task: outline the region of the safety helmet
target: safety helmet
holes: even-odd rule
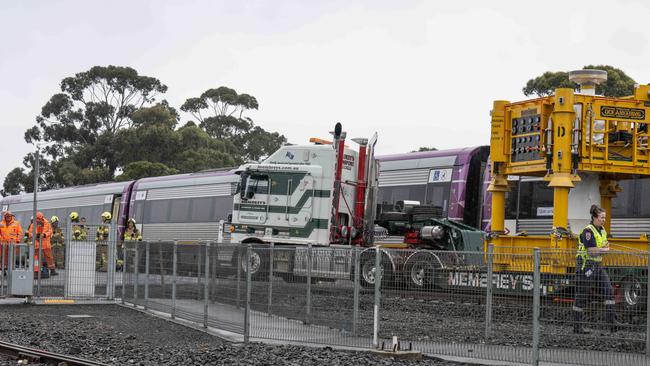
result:
[[[44,216],[42,212],[37,212],[36,217],[37,220],[43,220],[44,218]]]
[[[127,222],[127,224],[130,223],[134,223],[132,224],[136,225],[136,220],[134,218],[130,218]]]
[[[13,216],[15,215],[10,211],[8,210],[6,211],[4,211],[4,217]]]
[[[51,222],[52,223],[59,222],[59,220],[58,216],[54,215],[55,216],[52,216],[50,220]]]
[[[69,217],[71,220],[72,221],[76,221],[78,218],[79,217],[77,212],[71,212],[69,216]]]
[[[111,220],[111,213],[107,212],[103,212],[101,215],[102,219],[106,221]]]

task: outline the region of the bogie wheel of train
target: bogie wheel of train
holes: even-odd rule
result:
[[[434,287],[435,269],[434,265],[431,261],[427,261],[424,257],[413,261],[413,263],[408,266],[407,271],[408,275],[409,283],[413,288],[418,289],[430,289]]]
[[[269,277],[269,251],[262,247],[255,247],[254,245],[250,253],[250,263],[248,267],[246,261],[247,257],[246,252],[247,252],[246,247],[240,247],[239,252],[239,269],[244,277],[247,272],[247,268],[250,268],[252,280],[263,280]]]
[[[379,273],[377,273],[374,253],[363,256],[360,261],[360,282],[363,287],[375,287],[375,280],[380,273],[382,282],[383,285],[389,284],[392,280],[392,268],[388,259],[383,254],[380,264]]]

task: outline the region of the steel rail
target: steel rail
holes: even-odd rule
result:
[[[31,363],[35,362],[44,363],[64,364],[68,366],[101,366],[106,364],[74,357],[67,355],[59,354],[43,350],[36,349],[10,343],[0,341],[0,354],[21,360],[27,360]]]

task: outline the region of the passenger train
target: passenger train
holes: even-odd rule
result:
[[[71,211],[77,211],[81,217],[86,217],[89,224],[98,224],[102,212],[111,211],[121,234],[128,218],[134,218],[145,240],[207,240],[217,238],[219,220],[227,221],[232,208],[233,196],[237,189],[238,177],[231,168],[197,173],[147,178],[132,181],[89,185],[39,192],[37,209],[49,217],[56,214],[64,223]],[[491,198],[487,188],[489,181],[489,146],[378,156],[380,167],[377,206],[378,212],[395,210],[399,201],[412,201],[439,208],[440,217],[461,221],[469,225],[489,231]],[[514,178],[511,182],[511,189],[506,198],[506,227],[511,231],[526,232],[532,235],[547,234],[551,231],[553,192],[541,178]],[[623,189],[612,202],[612,235],[620,237],[636,237],[650,231],[650,206],[646,197],[650,197],[650,179],[640,179],[618,182]],[[33,194],[23,194],[1,198],[0,207],[4,210],[11,210],[26,228],[29,224],[33,206]]]

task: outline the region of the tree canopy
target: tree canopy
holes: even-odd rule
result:
[[[269,155],[287,142],[285,137],[276,132],[271,133],[254,124],[252,119],[243,114],[251,110],[257,110],[259,106],[256,98],[248,94],[239,94],[233,89],[223,86],[215,89],[208,89],[199,96],[187,99],[180,109],[189,113],[199,122],[199,126],[207,132],[211,137],[230,141],[237,150],[237,155],[241,157],[244,161],[249,160],[257,161]]]
[[[608,75],[607,81],[601,84],[596,86],[596,94],[612,97],[620,97],[634,94],[633,93],[635,81],[619,69],[608,65],[587,65],[582,69],[594,69],[607,71]],[[525,96],[535,95],[541,97],[552,95],[556,88],[576,88],[579,86],[569,80],[569,73],[561,71],[557,72],[553,72],[547,71],[541,75],[529,80],[522,90]]]
[[[244,113],[258,109],[257,99],[250,94],[239,94],[233,89],[224,86],[206,91],[198,97],[188,99],[179,109],[195,117],[196,123],[191,121],[179,128],[180,114],[164,100],[157,101],[158,96],[167,92],[167,86],[154,77],[140,75],[134,68],[117,66],[97,66],[63,79],[60,85],[61,92],[55,94],[45,103],[36,119],[36,124],[25,132],[25,142],[44,145],[41,156],[39,189],[43,190],[68,186],[117,180],[123,181],[145,177],[191,172],[233,166],[248,160],[257,160],[275,151],[287,140],[277,132],[267,132]],[[10,171],[6,177],[1,195],[33,191],[33,168],[34,154],[30,153],[24,158],[23,165]]]

